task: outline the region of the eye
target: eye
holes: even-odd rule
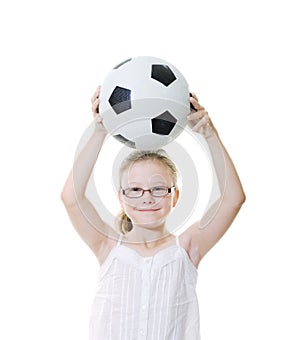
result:
[[[143,192],[143,189],[138,187],[131,187],[133,188],[128,188],[124,190],[124,194],[128,197],[137,197],[142,196]]]
[[[164,192],[167,188],[163,186],[155,186],[157,187],[153,187],[152,190],[156,192]]]
[[[151,190],[152,194],[154,195],[161,196],[166,195],[166,194],[168,190],[168,188],[163,186],[156,186],[158,187],[153,187]]]
[[[140,192],[144,189],[137,187],[132,187],[134,188],[129,188],[129,191],[134,192]]]

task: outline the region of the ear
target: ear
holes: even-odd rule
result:
[[[176,206],[179,198],[179,189],[177,188],[175,188],[174,193],[172,205],[173,208]]]

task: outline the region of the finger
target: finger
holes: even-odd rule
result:
[[[204,127],[209,125],[210,120],[208,116],[209,115],[204,116],[192,129],[194,131],[198,132]]]
[[[190,93],[192,97],[196,99],[198,102],[198,98],[194,92],[192,92]]]
[[[91,102],[94,103],[94,101],[98,98],[99,98],[101,86],[99,85],[96,90],[91,99]]]
[[[92,104],[98,97],[99,99],[100,92],[100,88],[99,86],[93,95],[91,99]]]
[[[103,118],[98,114],[97,113],[94,117],[95,121],[97,124],[101,124],[103,122]]]
[[[98,99],[100,98],[96,99],[95,100],[92,104],[92,112],[95,114],[99,114],[99,106],[100,100]]]
[[[192,113],[187,116],[188,120],[197,120],[201,119],[206,116],[208,116],[208,112],[204,110],[200,110],[202,111],[197,111]]]
[[[204,107],[200,105],[200,104],[194,97],[190,97],[190,101],[192,105],[193,105],[196,110],[204,110]]]
[[[192,112],[193,111],[197,111],[197,110],[194,106],[190,100],[190,111]]]

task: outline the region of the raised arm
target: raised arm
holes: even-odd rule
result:
[[[190,256],[194,259],[194,263],[199,263],[201,259],[217,242],[224,234],[230,226],[238,213],[245,200],[245,195],[239,177],[232,161],[206,111],[198,102],[197,96],[193,95],[191,102],[195,109],[195,112],[191,113],[189,117],[190,126],[195,133],[204,137],[206,141],[211,157],[221,194],[219,198],[214,202],[204,215],[201,220],[195,223],[186,231],[189,241]]]
[[[98,89],[92,99],[93,107],[93,111],[95,119],[95,128],[90,138],[79,154],[75,161],[72,169],[62,190],[61,197],[71,221],[74,227],[80,236],[98,257],[101,248],[108,239],[108,236],[116,238],[117,234],[113,229],[102,220],[92,203],[86,198],[86,189],[90,178],[99,153],[106,137],[107,133],[102,123],[101,118],[97,112],[97,108],[99,105],[99,93],[100,89]]]

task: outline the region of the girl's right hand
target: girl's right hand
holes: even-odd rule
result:
[[[94,117],[95,127],[96,131],[107,133],[107,131],[103,124],[103,120],[99,112],[99,108],[100,100],[99,98],[100,94],[101,86],[98,86],[98,87],[93,95],[91,99],[93,116]]]

